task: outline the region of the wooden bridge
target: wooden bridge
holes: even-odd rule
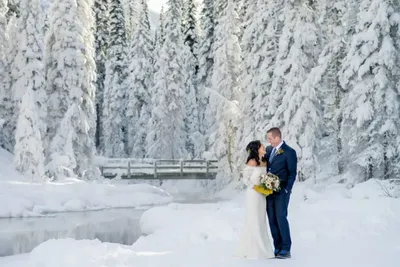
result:
[[[140,159],[118,158],[110,158],[103,160],[97,164],[101,171],[102,176],[111,179],[116,178],[117,176],[123,179],[135,179],[158,180],[173,179],[177,180],[182,179],[208,179],[210,180],[215,179],[218,169],[216,160],[168,160],[164,159],[160,160],[150,159]]]

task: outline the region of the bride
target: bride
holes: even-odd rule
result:
[[[244,228],[240,238],[238,250],[236,254],[236,257],[257,259],[266,258],[275,258],[268,233],[268,226],[266,214],[266,196],[257,192],[254,188],[255,186],[260,184],[260,176],[266,173],[266,164],[263,160],[265,153],[265,148],[260,141],[252,141],[247,145],[246,149],[249,155],[248,156],[244,170],[243,177],[243,181],[247,187],[246,192],[246,211]]]

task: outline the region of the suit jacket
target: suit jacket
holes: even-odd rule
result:
[[[269,159],[272,152],[273,148],[272,146],[268,146],[266,150],[265,158],[267,161],[267,171],[278,176],[281,182],[281,188],[291,192],[296,178],[297,170],[297,155],[295,150],[289,146],[284,142],[283,143],[279,150],[283,152],[279,154],[276,153],[274,157],[270,163]]]

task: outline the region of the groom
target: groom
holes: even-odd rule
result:
[[[290,248],[291,250],[291,241],[289,225],[287,218],[290,195],[295,181],[297,169],[297,156],[295,150],[288,146],[282,139],[280,128],[271,128],[267,133],[268,142],[272,145],[267,148],[265,157],[268,163],[267,168],[267,172],[271,172],[279,177],[281,190],[279,192],[275,192],[267,197],[267,211],[271,233],[274,241],[275,253],[276,258],[285,259],[291,257]]]

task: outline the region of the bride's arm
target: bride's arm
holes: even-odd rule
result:
[[[250,182],[251,180],[252,185],[260,185],[260,179],[261,181],[260,177],[261,175],[259,171],[258,170],[254,170],[251,175],[250,178]]]
[[[254,174],[254,169],[248,166],[246,166],[243,171],[243,183],[248,187],[253,187],[254,185],[254,183],[253,185],[251,179],[253,172]]]

